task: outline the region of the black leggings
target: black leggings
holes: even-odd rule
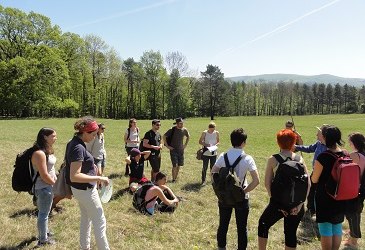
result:
[[[278,207],[270,201],[270,202],[264,211],[259,220],[258,231],[258,236],[262,238],[268,238],[269,231],[270,227],[274,225],[279,220],[284,217],[284,223],[285,245],[288,247],[296,248],[297,244],[297,237],[296,233],[300,222],[304,214],[304,210],[303,205],[300,212],[296,215],[289,215],[285,217]]]

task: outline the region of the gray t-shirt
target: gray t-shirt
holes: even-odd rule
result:
[[[175,126],[173,135],[171,139],[171,145],[169,145],[175,149],[175,150],[179,151],[183,151],[184,140],[184,136],[189,137],[190,137],[190,135],[187,129],[184,127],[181,129],[177,129]],[[170,136],[172,132],[172,128],[165,133],[166,138],[167,137]]]

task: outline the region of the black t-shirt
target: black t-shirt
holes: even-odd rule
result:
[[[92,176],[96,176],[97,174],[96,170],[94,166],[94,161],[93,157],[86,149],[86,145],[78,136],[74,136],[71,141],[67,144],[65,161],[66,159],[66,180],[68,184],[77,189],[84,189],[93,187],[97,183],[81,183],[71,182],[70,177],[70,168],[71,162],[75,162],[82,161],[81,173],[83,173]]]
[[[140,179],[143,177],[144,169],[144,164],[145,160],[143,156],[142,156],[139,161],[138,163],[134,160],[136,159],[131,159],[130,168],[131,172],[130,173],[130,177]]]
[[[336,160],[337,160],[335,156],[328,150],[325,151],[318,156],[317,160],[323,167],[323,169],[318,182],[315,196],[316,210],[316,219],[318,223],[328,222],[335,224],[342,223],[344,220],[344,211],[345,201],[337,201],[327,194],[325,186],[329,178],[330,178],[332,169]],[[343,152],[336,152],[335,155],[339,156],[343,155]]]
[[[149,145],[160,146],[161,142],[161,135],[157,130],[156,133],[152,130],[149,130],[149,131],[145,133],[143,140],[145,139],[149,141],[148,142]],[[159,155],[160,151],[161,150],[157,150],[150,148],[146,148],[146,150],[151,150],[151,155]]]

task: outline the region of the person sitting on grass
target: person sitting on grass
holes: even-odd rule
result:
[[[130,151],[130,155],[125,159],[127,165],[129,165],[130,169],[130,173],[129,184],[133,183],[131,182],[137,182],[135,183],[142,184],[148,182],[149,180],[145,177],[144,172],[144,164],[145,162],[148,158],[151,152],[152,151],[145,151],[141,152],[138,148],[134,148]]]
[[[147,201],[151,201],[146,204],[146,209],[149,215],[153,215],[155,212],[156,208],[160,210],[158,211],[165,212],[173,212],[174,210],[177,206],[179,202],[179,200],[174,194],[171,190],[171,189],[166,186],[166,175],[160,172],[156,175],[155,185],[149,188],[146,193],[145,199],[146,203]]]
[[[158,186],[163,192],[167,199],[173,200],[177,198],[180,202],[180,198],[176,196],[170,188],[166,185],[167,179],[167,178],[166,174],[162,172],[158,172],[156,175],[154,184]],[[166,204],[159,198],[157,199],[158,205],[158,210],[161,212],[174,212],[176,206],[171,206],[167,204]]]

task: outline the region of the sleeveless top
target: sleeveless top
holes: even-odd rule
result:
[[[213,133],[209,133],[206,129],[204,132],[205,134],[204,143],[212,145],[216,145],[217,143],[217,131],[215,130],[214,129]],[[212,152],[211,152],[208,150],[207,150],[202,154],[205,156],[216,156],[217,154],[217,150]]]
[[[54,154],[52,154],[48,156],[47,166],[47,170],[48,174],[50,174],[52,178],[54,178],[56,177],[55,170],[56,156],[55,158]],[[53,185],[48,184],[42,180],[41,176],[38,176],[38,177],[35,183],[35,189],[40,189],[48,187]],[[34,166],[33,167],[35,171],[37,171]]]
[[[126,136],[127,134],[127,139],[131,140],[132,141],[138,141],[140,140],[139,135],[139,130],[140,129],[136,128],[134,130],[131,128],[130,127],[129,138],[128,135],[128,129],[126,129],[125,134]],[[127,147],[138,147],[140,143],[128,142],[126,144]]]

